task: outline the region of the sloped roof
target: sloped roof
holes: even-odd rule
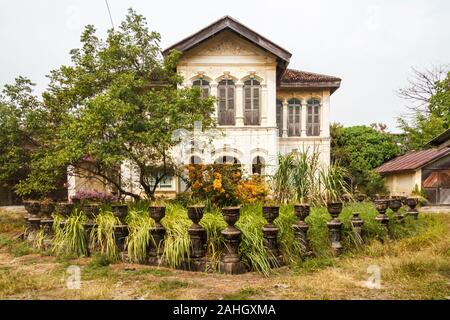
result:
[[[374,170],[382,175],[406,171],[412,171],[422,167],[427,164],[444,156],[450,153],[450,148],[443,148],[441,149],[434,148],[410,152],[404,155],[395,158],[385,163],[379,167]]]
[[[341,79],[337,77],[315,73],[303,71],[292,69],[287,69],[282,76],[280,82],[279,87],[284,88],[315,88],[319,87],[326,88],[330,88],[332,93],[338,88],[340,87]]]
[[[264,50],[270,52],[278,58],[278,66],[284,70],[289,62],[290,58],[293,55],[285,49],[274,43],[241,23],[233,18],[227,15],[209,25],[195,33],[172,45],[164,50],[162,54],[167,54],[170,50],[175,49],[182,52],[187,51],[199,45],[224,30],[229,30],[244,38],[258,46]]]
[[[441,133],[441,134],[434,138],[428,143],[431,145],[439,145],[449,140],[450,140],[450,128],[445,131]]]

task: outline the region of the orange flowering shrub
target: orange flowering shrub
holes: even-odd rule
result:
[[[268,188],[262,176],[253,176],[247,179],[243,179],[242,175],[242,171],[239,165],[225,164],[215,164],[211,165],[195,164],[187,165],[189,182],[192,192],[193,198],[203,200],[215,206],[224,206],[237,205],[241,203],[252,203],[264,200],[268,193]]]
[[[188,172],[189,184],[192,190],[193,196],[195,199],[205,200],[211,204],[217,206],[225,206],[236,205],[240,202],[236,197],[236,188],[242,176],[240,166],[229,164],[215,164],[211,165],[195,164],[187,165]]]
[[[251,176],[250,178],[243,180],[239,181],[236,190],[236,195],[240,200],[241,202],[246,203],[251,203],[260,202],[264,201],[268,194],[269,190],[265,181],[263,177],[259,176]]]

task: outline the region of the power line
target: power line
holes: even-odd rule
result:
[[[114,29],[114,25],[112,17],[110,10],[109,3],[108,5],[108,0],[105,0],[105,1],[107,8],[110,19],[112,26],[113,30]]]

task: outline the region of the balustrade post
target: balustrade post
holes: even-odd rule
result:
[[[220,264],[220,271],[230,274],[240,274],[246,272],[245,268],[239,257],[238,252],[239,245],[241,240],[241,231],[235,227],[235,224],[238,220],[240,216],[240,207],[228,207],[226,208],[222,208],[222,212],[225,222],[229,225],[220,233],[223,235],[225,244],[224,249],[223,255]]]
[[[295,238],[300,245],[304,253],[308,256],[312,256],[313,253],[310,248],[309,241],[307,237],[307,234],[309,227],[305,220],[310,214],[310,205],[306,204],[299,205],[294,205],[294,212],[297,218],[297,222],[292,225],[294,232]]]
[[[149,209],[149,214],[151,218],[155,220],[155,225],[150,229],[150,233],[151,237],[148,252],[148,263],[152,265],[159,265],[161,262],[161,258],[163,253],[164,245],[164,238],[166,231],[160,221],[164,218],[165,214],[165,207],[160,207],[150,206]]]

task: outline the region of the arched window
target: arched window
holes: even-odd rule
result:
[[[240,162],[236,157],[230,156],[225,156],[227,155],[220,157],[215,160],[215,163],[218,164],[240,164]]]
[[[293,98],[288,101],[288,136],[300,136],[301,134],[301,105],[300,100],[296,98]]]
[[[201,78],[194,81],[193,82],[193,87],[199,87],[201,90],[201,96],[204,97],[208,97],[210,93],[210,83],[207,81]]]
[[[261,89],[260,84],[256,79],[251,79],[244,82],[244,124],[247,125],[260,125],[260,91]]]
[[[276,119],[277,127],[279,131],[279,136],[282,137],[283,131],[283,105],[282,101],[277,99],[276,102]]]
[[[199,156],[193,155],[190,158],[190,164],[201,164],[202,162],[201,158]]]
[[[310,99],[307,103],[307,111],[306,132],[308,136],[319,136],[320,134],[320,101],[317,99]]]
[[[219,106],[218,119],[219,125],[235,125],[235,85],[233,81],[228,79],[223,79],[225,80],[220,81],[218,85],[218,101]]]
[[[265,161],[263,157],[258,156],[254,158],[252,162],[252,174],[256,175],[260,175],[264,174],[264,167]]]

